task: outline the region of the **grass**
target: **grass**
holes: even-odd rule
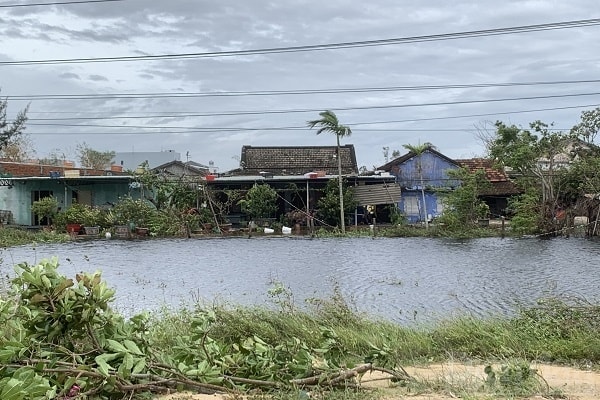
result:
[[[275,343],[287,338],[298,338],[312,346],[320,346],[324,330],[335,339],[340,350],[352,358],[363,358],[369,356],[377,349],[386,352],[386,362],[394,364],[414,364],[424,361],[443,361],[449,359],[521,359],[572,364],[583,361],[600,364],[600,306],[590,305],[575,305],[554,299],[534,307],[521,310],[514,318],[500,318],[480,319],[472,317],[464,317],[437,323],[434,327],[406,327],[386,321],[374,320],[356,312],[340,298],[335,296],[331,299],[310,304],[308,308],[280,310],[262,307],[228,307],[220,304],[213,308],[217,321],[211,329],[211,336],[230,342],[236,342],[250,336],[256,335],[268,343]],[[183,310],[176,313],[165,312],[155,319],[153,325],[156,334],[166,346],[172,329],[180,333],[190,329],[190,321],[198,310],[205,310],[201,307],[197,310]]]
[[[338,296],[334,295],[332,299],[313,301],[306,307],[295,307],[278,297],[277,308],[212,306],[216,322],[210,330],[210,337],[225,343],[238,343],[249,337],[257,336],[273,346],[295,337],[312,348],[321,348],[327,340],[330,346],[329,357],[339,357],[338,365],[353,365],[366,362],[389,368],[425,365],[438,362],[476,363],[480,368],[478,376],[466,375],[442,376],[405,382],[397,389],[406,396],[418,393],[442,393],[467,399],[517,398],[537,394],[559,399],[563,395],[548,386],[530,365],[537,362],[555,362],[571,365],[585,364],[600,365],[600,306],[556,299],[540,302],[538,306],[522,310],[513,318],[478,319],[467,317],[444,321],[432,327],[406,327],[384,321],[374,320],[356,312]],[[185,310],[175,313],[164,312],[152,320],[150,333],[155,345],[163,351],[182,345],[180,338],[192,336],[192,320],[197,313],[207,311],[199,305],[198,309]],[[341,392],[321,393],[318,398],[335,400],[366,398],[364,392],[357,395],[354,391]],[[299,392],[289,393],[277,393],[272,399],[303,399]],[[378,396],[370,391],[367,396]]]
[[[57,233],[50,231],[44,231],[34,232],[22,229],[10,228],[4,228],[0,228],[0,248],[5,247],[17,246],[34,243],[61,243],[69,241],[69,236],[66,234]]]

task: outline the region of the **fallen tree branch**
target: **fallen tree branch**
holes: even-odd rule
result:
[[[343,381],[358,375],[359,374],[364,373],[373,369],[373,365],[369,363],[367,364],[362,364],[351,369],[338,372],[328,375],[322,374],[300,379],[295,379],[290,381],[291,384],[299,386],[334,386],[341,381]]]

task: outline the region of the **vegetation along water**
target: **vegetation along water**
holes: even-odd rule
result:
[[[5,285],[0,306],[0,364],[1,399],[88,398],[120,399],[182,389],[198,392],[250,393],[254,397],[304,398],[318,394],[328,398],[376,398],[378,393],[358,388],[355,377],[370,372],[390,373],[400,394],[448,390],[474,398],[507,398],[532,395],[561,396],[560,388],[551,388],[535,373],[534,362],[558,362],[582,366],[596,365],[600,358],[599,313],[595,304],[599,287],[594,268],[599,249],[597,242],[583,239],[495,238],[469,239],[417,238],[244,238],[69,241],[65,243],[42,243],[4,249],[2,271],[12,282],[11,290]],[[479,361],[486,378],[479,386],[441,388],[411,376],[402,367],[446,360]],[[41,261],[57,255],[55,261]]]

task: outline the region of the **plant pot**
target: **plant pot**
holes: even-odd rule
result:
[[[481,227],[488,227],[489,225],[489,219],[481,218],[479,219],[478,220],[478,226]]]
[[[130,230],[129,226],[125,225],[117,225],[119,226],[115,226],[115,233],[117,237],[121,238],[125,238],[129,237],[130,231]]]
[[[229,232],[231,230],[232,226],[233,225],[229,223],[227,224],[222,224],[219,226],[222,233],[223,232]]]
[[[100,227],[98,226],[84,226],[84,231],[86,235],[98,235],[100,231]]]
[[[66,225],[66,229],[69,234],[79,234],[81,230],[82,226],[81,224],[76,224],[72,223]]]

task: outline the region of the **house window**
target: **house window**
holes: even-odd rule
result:
[[[436,201],[436,215],[442,215],[445,209],[445,199],[442,197],[438,197]]]
[[[408,196],[404,198],[404,211],[405,215],[420,215],[418,200],[416,197],[410,196]]]

